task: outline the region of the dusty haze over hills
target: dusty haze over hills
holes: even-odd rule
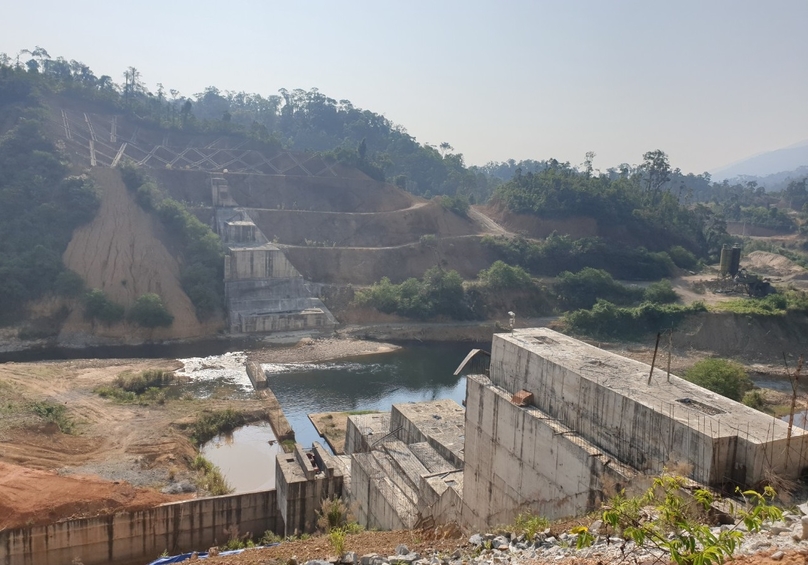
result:
[[[212,84],[222,89],[273,94],[280,88],[318,88],[325,94],[383,114],[407,128],[419,141],[437,144],[447,141],[473,165],[493,160],[557,158],[578,165],[588,150],[597,152],[596,168],[639,162],[644,151],[660,148],[684,171],[702,172],[805,140],[808,128],[803,96],[808,86],[808,36],[804,32],[808,4],[804,0],[649,3],[596,1],[487,3],[481,2],[335,3],[212,2],[68,3],[44,0],[33,10],[21,3],[6,5],[0,27],[0,51],[12,54],[41,45],[53,55],[79,60],[120,82],[124,68],[135,65],[152,90],[158,82],[189,96]]]

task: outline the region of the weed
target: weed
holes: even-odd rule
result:
[[[543,517],[534,514],[526,513],[522,513],[517,516],[517,518],[509,529],[514,532],[524,534],[528,540],[532,540],[536,534],[545,530],[550,524],[549,520]]]
[[[293,452],[295,447],[296,443],[294,440],[288,439],[284,440],[280,443],[282,448],[285,453],[289,453]]]
[[[192,468],[197,471],[197,477],[196,482],[197,486],[207,491],[214,496],[218,496],[231,493],[233,490],[221,473],[220,469],[205,458],[199,453],[192,463]]]
[[[327,498],[322,501],[320,510],[318,512],[317,526],[323,531],[327,533],[333,529],[343,527],[349,520],[348,508],[341,498]]]
[[[191,439],[198,447],[220,434],[229,432],[246,424],[247,420],[245,413],[229,409],[210,412],[204,414],[197,419],[192,426]]]
[[[64,405],[49,401],[38,401],[31,404],[31,411],[41,418],[46,421],[55,423],[59,428],[62,433],[68,434],[72,432],[74,428],[74,423],[67,414],[67,410]]]
[[[335,552],[338,556],[342,556],[345,551],[345,547],[346,533],[344,529],[340,528],[332,528],[328,534],[329,541]]]
[[[270,530],[266,530],[263,535],[259,541],[259,544],[266,546],[280,543],[285,540],[283,537],[275,533]]]
[[[704,565],[719,564],[731,557],[740,544],[744,534],[736,526],[714,534],[709,526],[703,523],[703,518],[713,504],[713,496],[708,490],[698,489],[692,492],[692,498],[683,497],[684,478],[670,475],[664,475],[654,479],[652,486],[641,496],[629,498],[622,492],[615,496],[605,505],[602,516],[603,522],[629,540],[634,542],[637,548],[652,546],[667,555],[678,565]],[[770,504],[777,493],[767,485],[762,494],[752,490],[738,492],[744,502],[742,507],[730,506],[730,514],[741,521],[748,532],[759,532],[765,522],[782,519],[782,511]],[[587,531],[578,531],[578,548],[590,546],[595,538]],[[643,509],[652,505],[656,517],[650,519]]]

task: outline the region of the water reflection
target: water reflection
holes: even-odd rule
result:
[[[203,456],[220,468],[228,483],[238,492],[247,492],[275,488],[275,456],[281,449],[269,424],[264,423],[241,427],[229,434],[223,434],[206,443],[200,450]]]
[[[392,404],[450,398],[461,404],[465,397],[465,379],[452,374],[464,357],[476,345],[451,343],[408,346],[395,352],[323,363],[299,364],[264,364],[268,379],[268,384],[278,398],[285,413],[295,431],[297,441],[308,447],[314,441],[321,441],[306,415],[316,412],[367,410],[389,410]]]

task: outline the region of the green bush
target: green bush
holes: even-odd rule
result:
[[[583,309],[566,313],[563,318],[564,324],[571,332],[595,337],[624,339],[641,337],[645,334],[660,332],[673,328],[689,315],[708,311],[703,302],[695,302],[690,305],[669,304],[663,305],[646,302],[636,307],[619,307],[606,301],[599,300],[590,310]]]
[[[494,251],[504,261],[512,265],[519,265],[534,275],[555,276],[564,271],[577,272],[586,267],[605,270],[615,278],[627,280],[658,280],[672,275],[675,269],[674,263],[666,252],[651,252],[641,247],[636,248],[610,243],[598,237],[588,237],[575,240],[569,236],[552,234],[542,241],[529,240],[521,237],[514,238],[486,236],[482,239],[483,245]]]
[[[229,408],[227,409],[205,413],[194,422],[191,429],[191,440],[198,446],[203,444],[209,440],[220,434],[229,432],[248,423],[248,419],[244,413]]]
[[[688,270],[693,271],[697,270],[699,266],[698,259],[695,255],[683,247],[681,246],[673,246],[667,252],[677,267]]]
[[[641,300],[643,296],[642,289],[628,287],[615,281],[610,274],[603,270],[586,267],[576,274],[567,271],[560,273],[554,285],[554,289],[558,293],[560,302],[567,309],[590,308],[600,299],[619,304],[630,304]]]
[[[438,267],[433,267],[426,272],[421,280],[411,278],[399,284],[394,284],[386,277],[368,288],[357,292],[354,300],[357,304],[370,306],[386,313],[396,313],[410,318],[425,319],[443,315],[456,319],[465,319],[471,317],[471,311],[466,303],[462,279],[456,271],[446,271]]]
[[[84,304],[85,318],[98,320],[107,325],[121,321],[124,318],[125,310],[123,306],[109,300],[100,289],[94,289],[87,292],[84,297]]]
[[[525,289],[530,288],[533,284],[531,277],[522,267],[509,265],[500,260],[493,263],[490,267],[479,272],[478,277],[482,284],[489,288],[494,290],[517,289]]]
[[[159,295],[152,293],[148,293],[139,297],[131,309],[128,316],[131,321],[141,326],[149,328],[164,327],[170,326],[173,322],[174,317],[170,314],[163,304]]]
[[[72,270],[66,269],[57,276],[54,287],[55,292],[61,296],[70,297],[76,297],[81,295],[85,290],[85,284],[83,278]]]
[[[663,278],[663,280],[653,283],[646,288],[643,294],[644,301],[653,303],[664,304],[674,303],[678,300],[678,296],[669,280]]]
[[[64,405],[50,401],[39,401],[31,404],[31,411],[44,420],[50,422],[56,423],[61,432],[67,434],[71,433],[74,429],[74,423],[68,415],[66,407]]]
[[[462,195],[456,195],[454,196],[442,196],[440,200],[441,205],[446,209],[454,213],[463,217],[467,217],[470,206],[468,198]]]
[[[139,395],[154,387],[160,388],[172,384],[175,380],[174,372],[158,369],[148,369],[135,374],[127,373],[123,373],[117,376],[113,382],[114,386],[128,392],[131,392]]]
[[[762,393],[758,390],[750,390],[745,393],[742,400],[742,403],[747,406],[766,413],[766,402],[764,397]]]
[[[693,383],[731,399],[740,402],[743,398],[745,393],[753,387],[752,382],[743,367],[731,361],[724,359],[713,358],[701,360],[685,372],[684,378]]]

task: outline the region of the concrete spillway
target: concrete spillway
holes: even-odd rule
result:
[[[225,290],[230,332],[235,334],[311,330],[319,331],[332,329],[336,324],[336,320],[317,294],[318,286],[307,282],[276,245],[270,243],[245,210],[236,206],[230,195],[226,180],[218,175],[211,177],[212,199],[215,206],[216,229],[228,248],[225,260]]]

